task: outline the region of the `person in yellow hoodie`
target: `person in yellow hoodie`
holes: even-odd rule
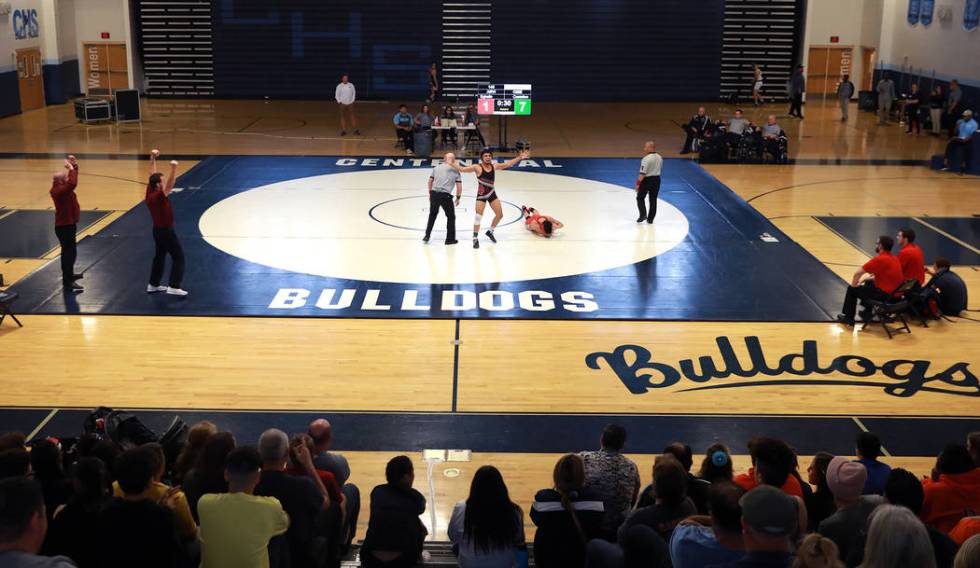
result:
[[[147,459],[151,460],[154,466],[154,474],[149,488],[144,492],[143,497],[154,502],[164,505],[173,510],[176,531],[182,539],[193,541],[197,538],[198,527],[192,515],[185,494],[178,488],[168,486],[160,481],[165,471],[165,458],[162,447],[156,443],[149,443],[141,446],[137,450],[146,453]],[[114,497],[122,497],[123,493],[117,480],[112,487]]]

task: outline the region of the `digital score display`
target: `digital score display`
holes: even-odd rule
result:
[[[532,84],[488,84],[481,91],[478,98],[478,115],[511,115],[526,116],[531,115],[532,107]]]

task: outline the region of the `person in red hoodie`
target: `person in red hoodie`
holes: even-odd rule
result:
[[[921,515],[923,522],[947,533],[951,531],[962,518],[978,514],[980,510],[980,468],[976,467],[966,447],[960,444],[950,444],[945,447],[938,457],[931,479],[924,480],[923,485],[925,497]]]
[[[875,300],[882,301],[887,300],[903,280],[902,268],[898,259],[890,253],[895,241],[890,236],[881,235],[876,242],[876,255],[855,272],[851,283],[846,292],[842,313],[837,316],[837,322],[850,326],[854,325],[858,300]],[[862,311],[862,318],[867,322],[870,318],[870,314]]]
[[[78,165],[75,155],[69,155],[63,164],[66,171],[54,173],[50,194],[55,206],[55,233],[61,246],[61,264],[64,290],[74,292],[80,292],[84,289],[75,281],[83,277],[74,273],[74,266],[77,255],[77,245],[76,240],[77,226],[80,216],[80,208],[75,191],[78,181]]]
[[[780,489],[789,495],[803,499],[803,492],[799,480],[792,474],[794,467],[794,456],[793,449],[783,441],[771,438],[756,437],[749,440],[748,447],[751,456],[752,466],[747,472],[734,477],[733,482],[747,492],[760,485],[771,485]]]
[[[904,280],[916,279],[921,287],[925,284],[925,271],[924,256],[920,247],[914,243],[916,236],[915,231],[909,228],[903,228],[898,231],[897,236],[897,242],[900,248],[899,252],[897,256],[901,267]]]

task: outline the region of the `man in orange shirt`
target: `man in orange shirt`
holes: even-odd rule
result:
[[[920,287],[925,284],[925,267],[923,254],[919,246],[914,243],[916,236],[915,231],[909,228],[903,228],[898,231],[897,236],[897,243],[901,247],[897,256],[900,263],[904,280],[914,279],[918,281]]]
[[[876,243],[877,256],[871,259],[855,272],[845,297],[842,313],[837,316],[837,321],[845,325],[854,326],[855,317],[858,300],[873,300],[884,301],[890,298],[892,293],[903,282],[902,267],[898,259],[890,253],[895,241],[887,235],[881,235]],[[870,315],[863,311],[862,317],[866,322]]]

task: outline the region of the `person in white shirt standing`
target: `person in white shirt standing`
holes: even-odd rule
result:
[[[341,82],[337,85],[335,93],[335,98],[340,108],[341,136],[345,136],[348,129],[348,124],[353,130],[353,134],[360,135],[357,125],[353,105],[356,99],[356,91],[354,85],[349,82],[348,74],[341,77]]]
[[[645,220],[649,224],[653,224],[657,209],[657,200],[661,183],[661,173],[664,159],[655,151],[655,141],[647,141],[644,146],[645,155],[641,161],[640,172],[635,185],[636,199],[639,212],[637,223],[641,223]],[[649,213],[646,206],[647,197],[649,201]]]

